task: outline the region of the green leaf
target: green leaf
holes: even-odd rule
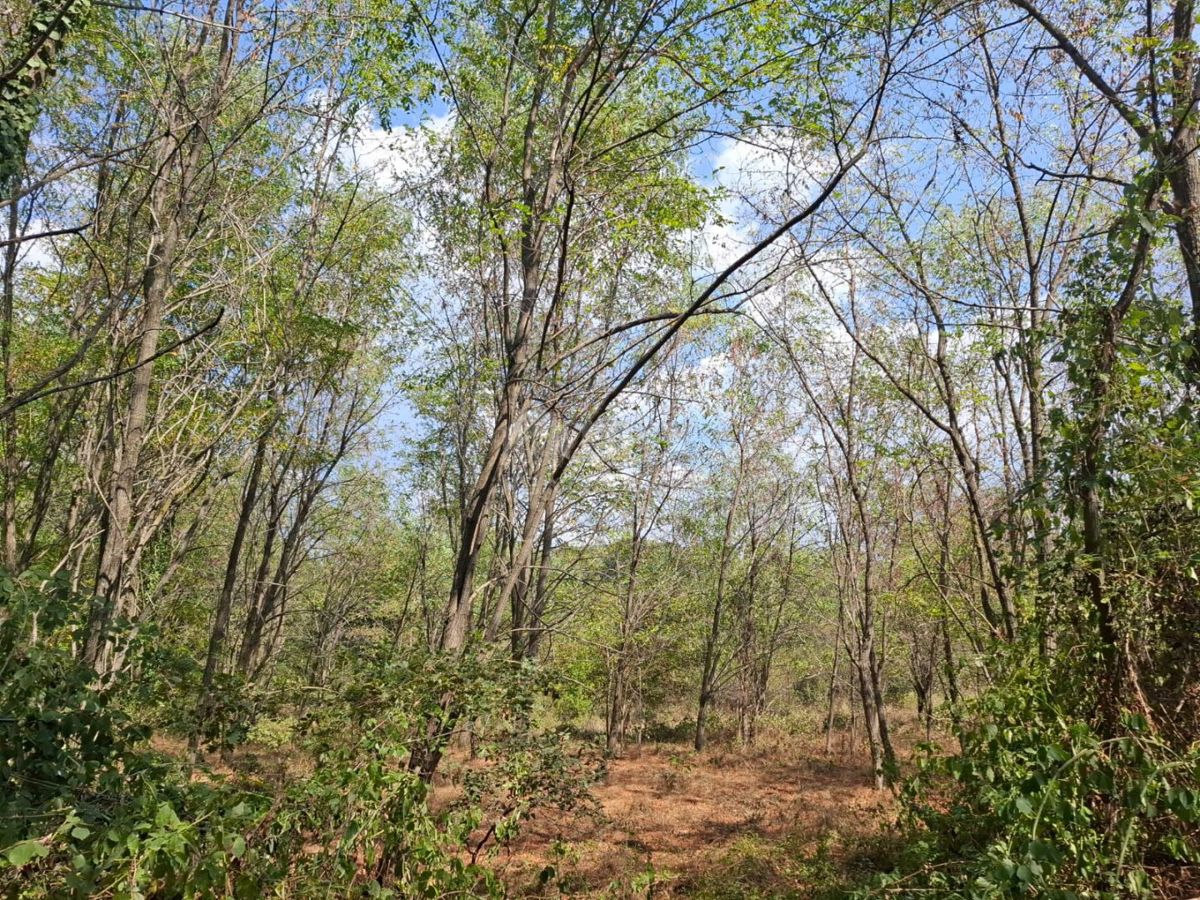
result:
[[[49,849],[39,841],[33,840],[26,840],[11,846],[5,853],[6,858],[15,866],[22,867],[34,859],[44,858],[48,855]]]

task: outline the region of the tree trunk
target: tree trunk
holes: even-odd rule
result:
[[[167,209],[167,181],[164,170],[170,155],[162,163],[152,202],[152,218],[161,228],[152,238],[149,254],[150,262],[143,277],[143,310],[140,326],[141,333],[127,408],[114,451],[113,473],[106,494],[106,525],[95,585],[96,598],[89,618],[84,658],[98,673],[107,674],[112,664],[113,646],[106,633],[114,618],[129,612],[124,569],[134,514],[134,486],[144,442],[154,367],[151,363],[158,347],[173,262],[179,238],[179,219]]]
[[[15,572],[17,565],[17,521],[16,500],[18,488],[19,460],[17,455],[16,416],[11,413],[0,418],[0,451],[2,455],[0,477],[0,527],[2,542],[0,549],[0,560],[8,571]],[[0,407],[13,395],[12,364],[12,342],[14,322],[15,277],[19,246],[19,204],[15,200],[9,204],[7,235],[8,242],[4,250],[2,286],[2,305],[0,309]]]
[[[197,755],[202,729],[210,715],[213,701],[212,689],[227,635],[239,567],[246,534],[256,506],[259,486],[271,430],[269,426],[263,432],[256,445],[251,468],[244,490],[239,515],[228,554],[226,568],[208,645],[196,721],[189,739],[189,755],[193,763]]]
[[[732,551],[734,523],[742,492],[745,460],[743,451],[739,444],[739,464],[737,478],[725,519],[718,570],[718,577],[709,632],[704,647],[695,739],[695,750],[703,751],[706,740],[706,716],[714,698],[719,661],[719,645],[728,574]]]
[[[838,621],[834,647],[834,654],[828,690],[827,714],[825,724],[825,752],[827,756],[832,754],[832,748],[838,666],[841,648],[844,623],[844,605],[839,598]]]

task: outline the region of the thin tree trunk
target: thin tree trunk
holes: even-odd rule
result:
[[[112,647],[106,632],[114,618],[127,612],[124,565],[130,537],[134,510],[133,490],[144,442],[154,367],[150,363],[157,351],[170,281],[170,272],[179,238],[179,220],[166,209],[167,180],[163,173],[155,186],[155,199],[152,205],[152,218],[163,225],[151,241],[150,260],[143,281],[143,312],[140,325],[141,333],[128,403],[114,455],[113,474],[107,492],[107,520],[95,585],[96,599],[88,625],[85,660],[100,673],[106,673],[111,663]]]
[[[2,455],[0,481],[3,496],[0,500],[0,528],[2,535],[0,558],[5,568],[12,572],[17,568],[17,522],[16,501],[18,485],[19,460],[17,454],[17,422],[15,414],[0,417],[0,451]],[[19,244],[19,204],[14,201],[9,204],[7,235],[8,242],[4,251],[2,298],[0,309],[0,408],[4,405],[13,394],[12,366],[12,344],[14,321],[15,278]]]
[[[251,468],[243,493],[240,511],[230,548],[207,651],[196,722],[189,738],[189,757],[194,762],[198,751],[201,732],[211,713],[213,684],[224,648],[232,609],[234,593],[245,537],[257,503],[258,489],[272,427],[267,427],[256,444]]]
[[[827,712],[825,726],[825,752],[827,756],[832,754],[833,729],[834,721],[837,678],[844,623],[844,603],[839,599],[837,630],[834,645],[834,654],[828,690]]]
[[[725,520],[718,571],[718,578],[711,622],[704,649],[694,744],[696,751],[704,750],[707,739],[706,726],[707,718],[714,696],[719,659],[719,645],[722,623],[722,618],[732,546],[733,527],[742,489],[744,459],[739,447],[739,467],[737,479]]]

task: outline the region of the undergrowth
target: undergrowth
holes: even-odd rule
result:
[[[512,837],[537,804],[567,807],[583,801],[588,761],[567,753],[559,736],[526,733],[531,686],[520,677],[466,685],[470,672],[462,666],[451,676],[432,666],[364,666],[354,697],[328,704],[306,723],[306,748],[314,760],[312,773],[280,785],[186,770],[180,761],[149,749],[150,731],[134,715],[153,686],[135,679],[104,685],[73,653],[86,617],[85,601],[71,594],[64,581],[31,574],[18,579],[0,577],[0,895],[18,897],[196,898],[200,897],[337,896],[405,897],[500,896],[503,888],[479,860],[487,847]],[[463,801],[437,814],[429,807],[426,784],[406,767],[414,727],[424,727],[438,705],[430,700],[452,684],[477,698],[471,714],[496,724],[480,747],[493,761],[472,776]],[[147,635],[126,634],[129,670],[136,672]]]

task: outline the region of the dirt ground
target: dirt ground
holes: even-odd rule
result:
[[[865,748],[836,747],[828,756],[820,738],[763,740],[750,750],[723,745],[698,755],[688,745],[671,743],[631,746],[621,757],[608,760],[604,777],[590,791],[595,802],[591,810],[568,813],[541,809],[524,823],[518,837],[479,861],[493,870],[513,897],[641,898],[654,897],[697,897],[706,900],[829,897],[828,886],[856,864],[876,868],[867,856],[896,819],[897,805],[893,794],[874,790]],[[243,751],[238,769],[257,772],[269,780],[302,774],[306,761],[286,753]],[[434,788],[434,807],[453,801],[461,789],[449,780]],[[157,738],[157,749],[182,757],[186,749],[182,741]],[[901,734],[897,748],[903,764],[917,738]],[[232,774],[215,756],[208,761],[219,774]],[[447,758],[451,765],[466,763],[466,757],[454,750]]]
[[[832,844],[842,847],[878,833],[894,820],[894,798],[871,788],[867,762],[858,755],[828,757],[817,745],[762,748],[750,753],[725,750],[699,755],[675,745],[652,745],[631,749],[624,758],[610,760],[605,781],[592,789],[599,808],[594,816],[542,812],[526,825],[520,838],[490,861],[514,895],[622,897],[694,894],[699,886],[740,863],[761,864],[774,846],[786,846],[787,859],[799,860],[826,852]],[[556,877],[539,888],[538,873],[553,865]]]

